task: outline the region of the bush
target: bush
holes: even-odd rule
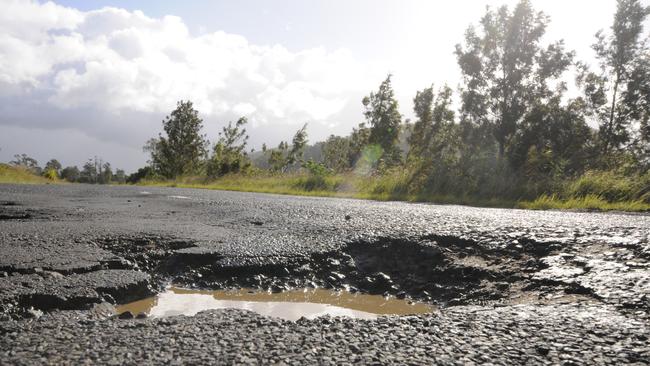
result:
[[[58,174],[56,170],[54,169],[47,169],[43,174],[43,176],[49,180],[54,181],[58,180]]]
[[[307,170],[309,174],[305,177],[299,177],[295,184],[295,188],[307,191],[336,191],[339,183],[338,180],[331,177],[332,173],[324,164],[315,162],[312,159],[303,164],[303,168]]]

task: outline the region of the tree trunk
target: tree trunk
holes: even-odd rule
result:
[[[615,84],[614,83],[614,88],[610,110],[610,115],[606,131],[606,137],[604,149],[604,157],[608,154],[611,143],[612,135],[612,131],[614,122],[616,102],[617,94],[620,81],[620,72],[617,72]]]

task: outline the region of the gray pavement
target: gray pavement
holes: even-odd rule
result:
[[[80,364],[242,363],[333,364],[351,363],[442,364],[494,363],[499,364],[607,363],[650,363],[649,323],[650,295],[650,215],[636,214],[547,212],[438,205],[313,198],[216,191],[149,187],[70,185],[28,186],[0,185],[0,364]],[[97,314],[97,303],[125,303],[157,292],[169,284],[201,288],[253,287],[275,291],[314,286],[406,297],[438,304],[440,311],[415,317],[388,317],[373,321],[333,318],[287,322],[240,310],[213,310],[191,317],[127,320]]]

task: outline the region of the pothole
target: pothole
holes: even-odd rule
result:
[[[408,315],[434,312],[434,307],[429,304],[409,301],[388,297],[323,289],[308,289],[294,290],[276,293],[246,289],[209,291],[172,287],[156,296],[115,307],[119,314],[129,313],[137,315],[143,314],[149,317],[161,317],[181,315],[192,316],[203,310],[232,308],[249,310],[259,314],[294,321],[303,317],[313,319],[323,315],[348,317],[360,319],[374,319],[382,315]]]

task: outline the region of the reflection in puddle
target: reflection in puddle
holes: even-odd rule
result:
[[[232,308],[249,310],[263,315],[281,318],[289,320],[296,320],[302,317],[312,319],[322,315],[341,316],[363,319],[373,319],[380,315],[403,315],[425,313],[430,313],[433,309],[431,305],[420,303],[411,304],[407,301],[393,298],[387,298],[377,295],[355,294],[344,291],[340,292],[322,289],[310,289],[289,291],[280,293],[259,292],[246,289],[210,291],[184,289],[172,287],[165,292],[153,297],[116,307],[118,313],[129,311],[134,314],[144,313],[152,317],[161,317],[177,315],[186,315],[191,316],[203,310]]]

